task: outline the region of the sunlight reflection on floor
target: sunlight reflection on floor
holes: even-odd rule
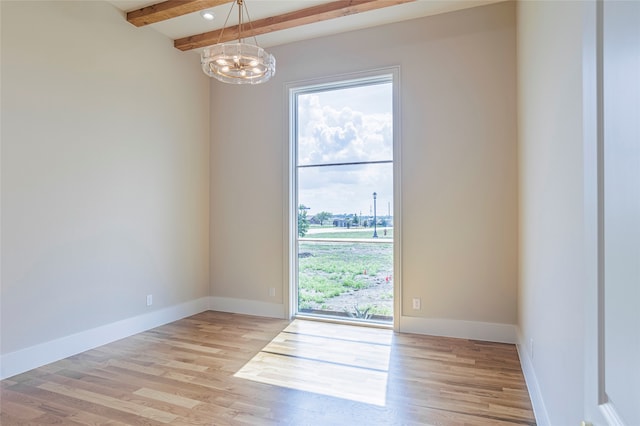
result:
[[[273,385],[381,406],[385,406],[392,333],[392,330],[378,329],[297,320],[277,336],[235,374],[236,377]]]

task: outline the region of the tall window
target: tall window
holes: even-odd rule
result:
[[[394,216],[393,209],[394,201],[393,80],[391,74],[369,78],[292,89],[292,124],[295,191],[294,213],[296,234],[294,255],[295,273],[294,293],[297,314],[333,317],[356,321],[391,322],[393,318],[394,294]]]

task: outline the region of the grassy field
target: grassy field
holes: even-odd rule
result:
[[[321,230],[314,230],[306,235],[307,238],[321,238],[344,239],[365,239],[372,238],[374,230],[371,228],[366,228],[364,229],[353,229],[341,231],[335,231],[335,229],[331,229],[324,232]],[[390,228],[380,228],[377,230],[378,238],[383,239],[393,239],[393,230]]]
[[[379,285],[381,290],[375,296],[380,299],[380,303],[370,302],[358,306],[363,309],[370,308],[369,313],[381,315],[391,315],[390,302],[393,297],[388,285],[384,288],[380,285],[387,283],[393,274],[393,245],[386,243],[320,242],[300,242],[299,251],[299,310],[306,310],[342,311],[343,308],[334,306],[332,301],[346,294],[354,294],[361,290],[368,290],[369,294]],[[319,235],[329,238],[363,238],[363,231],[369,234],[371,229],[356,231],[330,232],[308,235],[312,238],[323,238]]]
[[[373,228],[360,228],[356,227],[350,228],[337,228],[333,226],[320,226],[316,225],[310,227],[308,232],[305,238],[318,238],[349,239],[361,239],[373,238]],[[383,227],[379,226],[377,229],[378,238],[389,240],[393,239],[393,228],[389,227]]]

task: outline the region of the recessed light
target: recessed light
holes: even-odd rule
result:
[[[203,11],[201,11],[200,14],[201,15],[203,19],[210,21],[214,19],[215,18],[215,14],[211,11],[207,10]]]

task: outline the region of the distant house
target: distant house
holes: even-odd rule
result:
[[[347,218],[341,217],[336,217],[332,218],[333,227],[349,227],[350,225],[351,220]]]

